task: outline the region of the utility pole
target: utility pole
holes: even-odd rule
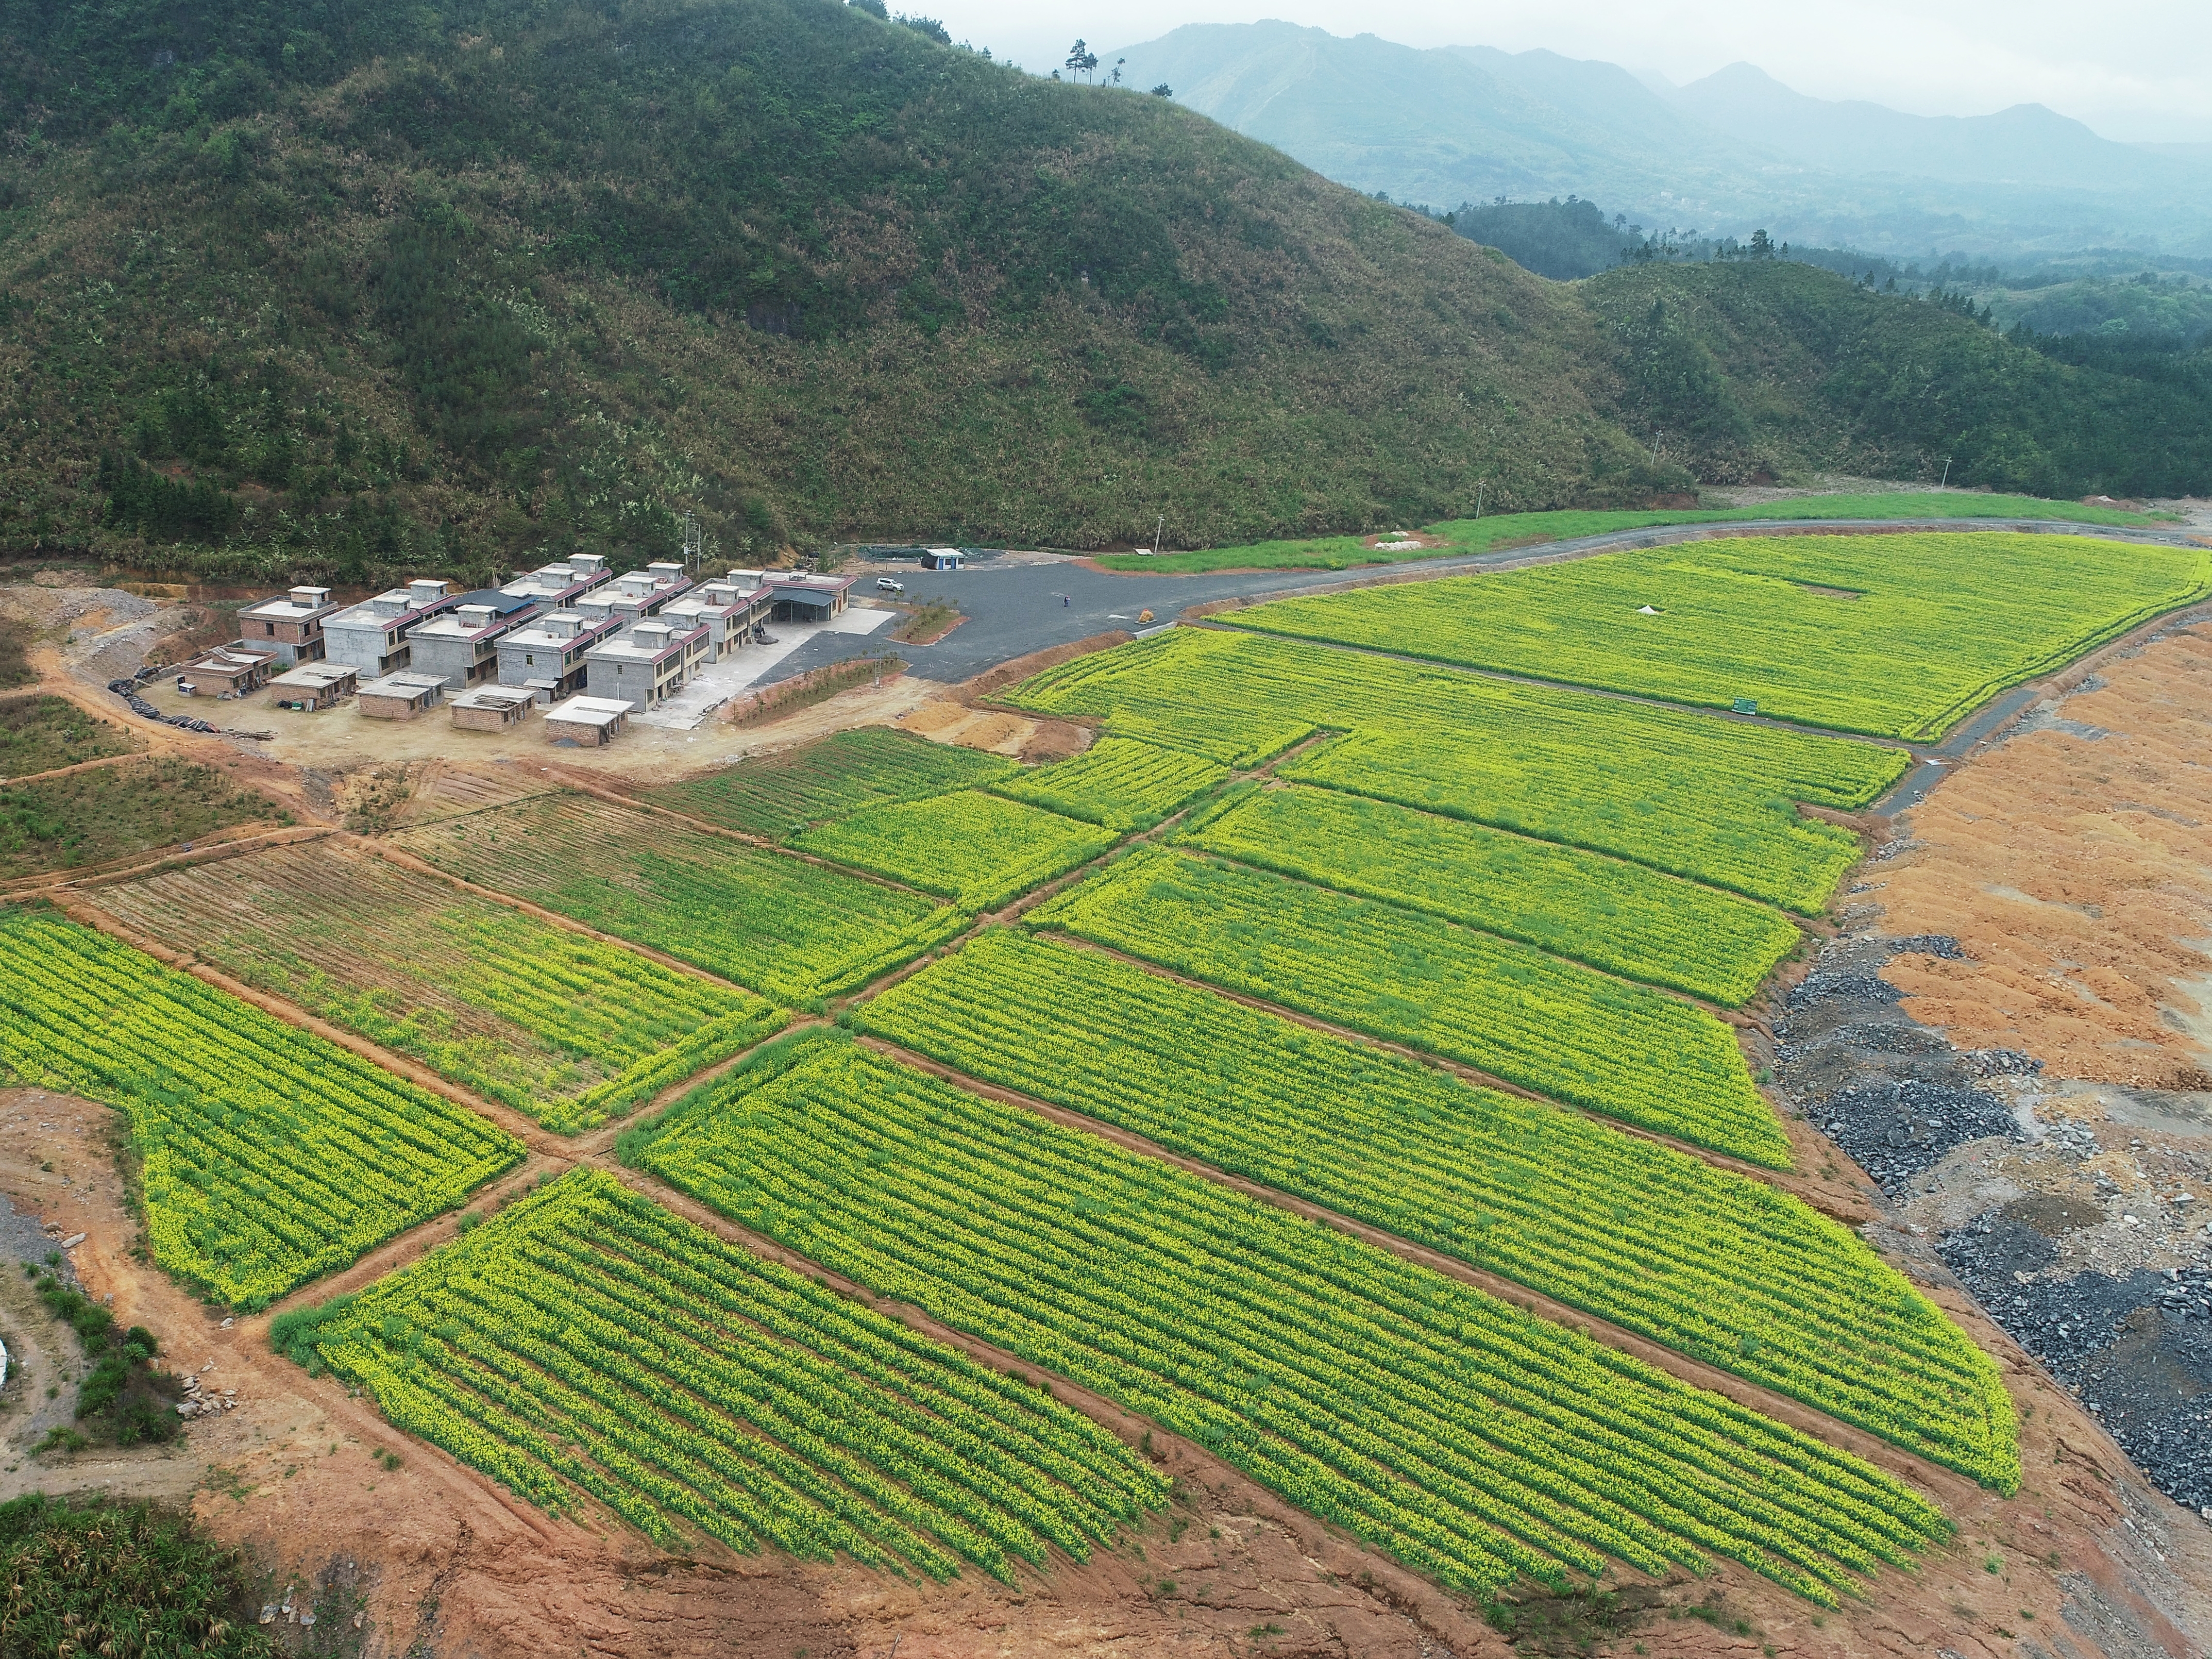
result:
[[[1656,459],[1663,434],[1656,428],[1650,453],[1650,464],[1656,467]]]
[[[1486,488],[1486,479],[1479,481],[1477,509],[1475,516],[1478,520],[1482,516],[1484,492]]]
[[[1952,458],[1947,455],[1944,465],[1944,470],[1942,480],[1939,483],[1939,489],[1948,486],[1948,474],[1949,467],[1952,463]]]
[[[682,561],[687,569],[696,575],[699,573],[702,561],[702,539],[695,512],[687,511],[684,521],[684,535]]]
[[[1163,511],[1157,519],[1155,538],[1152,545],[1152,551],[1157,556],[1159,551],[1164,532],[1164,515]]]

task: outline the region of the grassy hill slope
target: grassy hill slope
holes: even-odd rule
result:
[[[671,534],[665,507],[696,504],[722,554],[750,556],[788,539],[893,533],[1095,544],[1169,518],[1173,536],[1196,543],[1453,511],[1485,476],[1528,505],[1632,498],[1669,479],[1593,404],[1606,395],[1593,326],[1574,300],[1411,214],[1350,193],[1163,99],[1042,82],[824,0],[652,0],[596,12],[487,6],[377,57],[238,29],[259,58],[148,70],[165,40],[209,39],[209,24],[121,31],[116,52],[33,33],[25,17],[56,9],[16,0],[6,52],[53,136],[1,150],[8,415],[0,535],[64,534],[110,544],[127,530],[228,543],[236,564],[274,569],[325,549],[337,572],[430,560],[461,565]],[[222,489],[191,501],[139,471],[140,462]],[[123,505],[97,534],[90,520],[109,494]]]
[[[1905,454],[1887,429],[1848,428],[1740,374],[1713,399],[1720,438],[1650,450],[1654,399],[1698,400],[1711,387],[1641,374],[1623,307],[1543,282],[1419,216],[1349,192],[1164,99],[1036,80],[835,0],[607,0],[594,8],[469,0],[443,11],[383,1],[124,0],[95,14],[48,0],[0,0],[0,552],[69,546],[133,564],[268,580],[293,573],[373,581],[412,568],[467,576],[579,548],[665,554],[681,509],[697,508],[714,556],[745,562],[793,544],[885,536],[1090,546],[1166,526],[1169,544],[1192,547],[1467,516],[1480,486],[1492,511],[1632,504],[1710,474]]]

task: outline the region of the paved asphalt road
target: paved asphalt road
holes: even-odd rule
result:
[[[1119,628],[1137,632],[1139,614],[1150,608],[1158,625],[1170,623],[1188,607],[1225,598],[1291,592],[1400,573],[1442,574],[1470,569],[1506,568],[1578,554],[1707,538],[1717,532],[1756,533],[1778,527],[1774,520],[1639,529],[1496,552],[1342,571],[1289,570],[1179,575],[1098,572],[1071,558],[1043,563],[982,563],[958,572],[924,573],[905,564],[862,562],[860,593],[871,592],[875,577],[887,573],[904,583],[909,601],[945,597],[968,618],[933,647],[891,646],[886,634],[819,635],[776,665],[770,684],[829,663],[892,649],[905,658],[914,676],[946,684],[961,682],[1012,658]],[[2191,540],[2179,532],[2146,532],[2037,520],[1931,520],[1881,526],[1896,530],[2015,530],[2163,541]],[[1832,526],[1862,533],[1875,526],[1868,521],[1788,521],[1790,530]]]
[[[772,678],[777,681],[822,665],[890,648],[907,659],[914,676],[948,684],[963,681],[1013,657],[1115,629],[1139,630],[1138,616],[1150,608],[1158,624],[1169,623],[1187,606],[1224,598],[1341,582],[1346,572],[1303,571],[1152,576],[1105,574],[1069,558],[1041,564],[982,564],[957,572],[927,573],[903,565],[863,563],[860,594],[871,592],[875,576],[887,573],[905,584],[908,600],[950,599],[968,619],[933,646],[890,645],[886,634],[817,636],[778,665]]]

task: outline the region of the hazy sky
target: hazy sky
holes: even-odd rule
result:
[[[1151,40],[1184,22],[1243,22],[1274,16],[1345,35],[1367,32],[1413,46],[1486,45],[1515,52],[1543,46],[1574,57],[1600,58],[1686,82],[1741,58],[1803,92],[1826,98],[1863,98],[1922,114],[1982,114],[2021,102],[2041,102],[2116,139],[2212,142],[2212,3],[2190,0],[1579,0],[1566,5],[1529,0],[1452,4],[1449,0],[940,0],[951,33],[1039,71],[1056,64],[1079,34],[1099,48]],[[931,10],[928,0],[892,0],[892,9]]]

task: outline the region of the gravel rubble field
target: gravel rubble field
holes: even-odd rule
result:
[[[1925,1278],[1960,1286],[2098,1420],[2159,1490],[2212,1521],[2212,1114],[2188,1096],[2046,1079],[2041,1062],[2018,1049],[1961,1050],[1905,1012],[1905,994],[1881,975],[1896,957],[1960,961],[1959,941],[1944,935],[1861,935],[1833,941],[1790,996],[1777,1029],[1777,1076],[1798,1108],[1879,1184],[1887,1213],[1877,1226]]]

